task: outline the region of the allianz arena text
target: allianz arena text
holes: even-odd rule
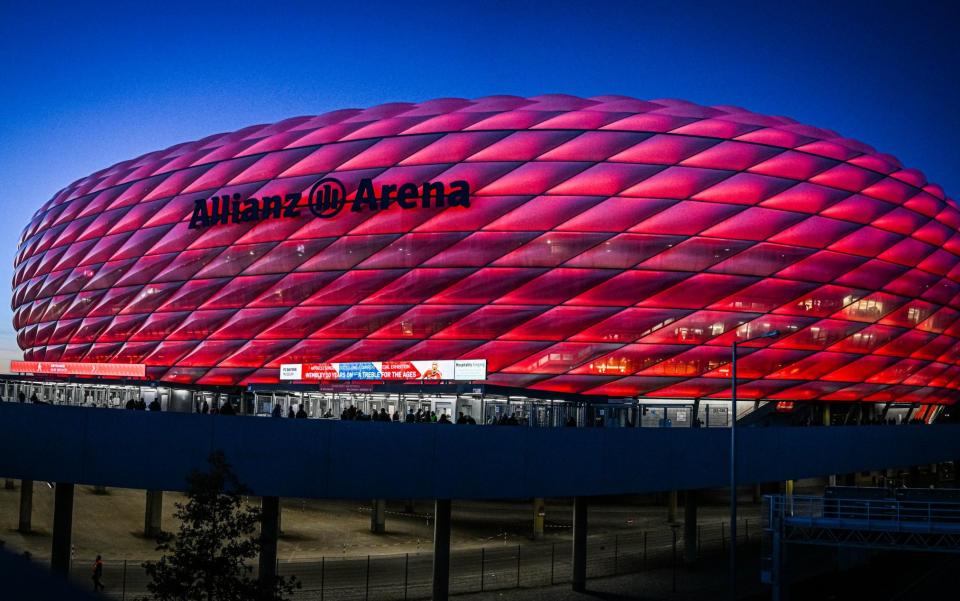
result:
[[[528,98],[508,96],[388,104],[283,120],[188,142],[117,164],[69,185],[40,207],[21,236],[13,284],[14,324],[27,361],[145,365],[146,378],[181,384],[238,385],[280,382],[281,365],[391,362],[486,361],[485,382],[519,388],[616,397],[729,398],[731,344],[752,339],[739,347],[737,395],[745,399],[954,403],[960,369],[960,209],[940,188],[886,154],[827,130],[727,106],[702,106],[683,101],[546,95]]]

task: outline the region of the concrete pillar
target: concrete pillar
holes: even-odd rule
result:
[[[545,500],[542,498],[533,498],[533,540],[542,540],[544,536],[545,510]]]
[[[438,499],[435,501],[434,524],[435,522],[434,538],[432,597],[433,601],[447,601],[449,596],[450,546],[451,522],[451,501]]]
[[[146,501],[144,523],[144,535],[151,538],[159,536],[162,532],[162,509],[163,491],[147,491],[146,493]]]
[[[684,549],[685,561],[688,563],[693,563],[697,560],[698,540],[697,511],[697,499],[696,491],[692,490],[688,490],[685,495],[684,512]]]
[[[415,504],[413,499],[406,499],[404,506],[404,512],[411,514],[415,512]]]
[[[261,498],[261,516],[260,537],[261,549],[259,559],[259,579],[266,585],[271,585],[277,572],[277,548],[279,533],[279,518],[280,514],[279,497],[272,496]]]
[[[21,480],[21,485],[20,506],[18,531],[23,534],[29,534],[32,529],[32,503],[34,486],[32,480]]]
[[[15,488],[14,480],[6,477],[5,481],[4,486],[6,490],[14,490]]]
[[[586,582],[587,546],[586,542],[587,536],[587,497],[575,497],[573,508],[573,530],[572,587],[575,592],[586,592]]]
[[[675,489],[668,492],[667,509],[667,523],[676,523],[678,514],[678,493]]]
[[[822,407],[822,425],[826,427],[831,425],[831,414],[830,407],[829,403],[824,403]],[[837,485],[837,474],[829,474],[827,480],[827,485],[832,487]]]
[[[786,480],[784,489],[786,497],[792,497],[794,493],[794,480]]]
[[[51,552],[51,568],[53,572],[66,577],[69,572],[71,558],[72,520],[74,493],[74,483],[57,483],[55,487],[54,515]]]
[[[385,533],[385,522],[386,500],[382,499],[372,500],[371,523],[370,528],[372,533],[377,534],[381,534]]]

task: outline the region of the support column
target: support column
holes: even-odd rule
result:
[[[822,409],[822,425],[828,428],[831,424],[831,412],[829,403],[824,403]],[[827,480],[827,485],[832,487],[837,485],[837,474],[829,474]]]
[[[404,512],[411,514],[415,512],[415,503],[413,499],[406,499],[404,506]]]
[[[448,601],[449,592],[451,509],[451,500],[436,499],[435,504],[434,520],[435,525],[434,538],[432,601]]]
[[[385,523],[386,501],[387,500],[381,499],[372,500],[371,523],[370,528],[372,533],[377,534],[381,534],[385,533]]]
[[[279,523],[280,509],[279,498],[275,496],[261,498],[261,511],[260,539],[261,547],[259,561],[259,578],[263,584],[271,585],[277,573],[277,550],[279,531]]]
[[[678,493],[675,489],[668,492],[667,509],[667,522],[672,524],[677,522],[678,512]]]
[[[684,515],[684,549],[685,561],[688,563],[693,563],[697,560],[698,550],[697,501],[697,495],[695,490],[689,490],[685,492]]]
[[[51,556],[51,568],[53,572],[66,577],[69,572],[71,557],[72,519],[74,492],[74,483],[56,483],[55,490],[54,513]]]
[[[585,592],[586,586],[586,563],[587,546],[586,542],[587,532],[587,497],[575,497],[573,507],[573,530],[572,587],[575,592]]]
[[[6,490],[14,490],[15,488],[14,480],[6,477],[5,481],[4,486]]]
[[[542,498],[533,498],[533,540],[542,540],[544,536],[545,510],[545,500]]]
[[[18,531],[23,534],[29,534],[32,529],[32,503],[34,486],[32,480],[21,480],[20,509]]]
[[[144,536],[152,538],[159,536],[162,532],[162,507],[163,491],[148,491],[146,493],[146,502],[144,522]]]

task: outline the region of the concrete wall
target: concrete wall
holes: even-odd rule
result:
[[[727,484],[729,429],[625,429],[504,427],[276,419],[252,417],[143,412],[92,408],[0,403],[0,476],[157,490],[183,490],[188,472],[203,468],[210,451],[223,450],[241,479],[255,494],[286,497],[483,499],[614,494],[716,487]],[[739,482],[743,484],[892,467],[906,467],[960,458],[960,425],[922,426],[883,426],[738,429]]]

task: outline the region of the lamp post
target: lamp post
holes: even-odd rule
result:
[[[736,527],[737,511],[736,482],[736,452],[737,390],[737,347],[738,343],[735,338],[732,344],[731,383],[730,458],[730,505],[729,509],[730,519],[730,567],[729,582],[730,596],[732,600],[736,600],[736,585],[737,563],[736,549],[737,533]],[[764,338],[773,338],[780,335],[779,330],[772,330],[739,342],[741,344]]]

